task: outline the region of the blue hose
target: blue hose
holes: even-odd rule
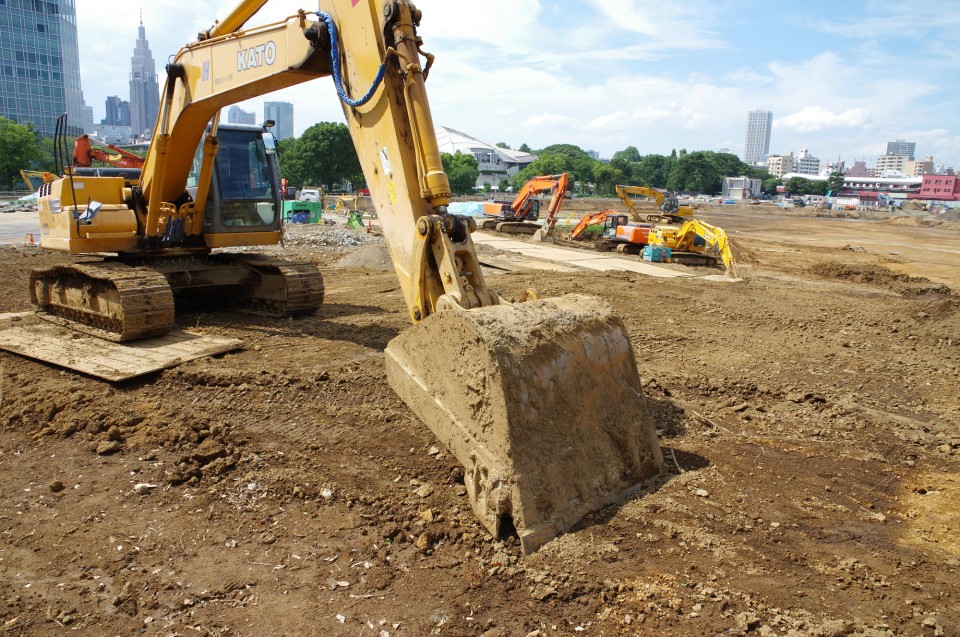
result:
[[[345,104],[352,107],[358,107],[369,101],[384,77],[386,66],[385,62],[381,64],[372,84],[366,94],[356,100],[351,99],[347,94],[343,86],[341,76],[339,42],[338,35],[332,17],[325,12],[317,11],[316,14],[321,21],[325,23],[329,34],[331,47],[332,74],[338,95]]]

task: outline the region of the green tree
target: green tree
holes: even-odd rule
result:
[[[282,140],[280,146],[281,173],[292,184],[301,186],[308,185],[321,185],[329,192],[333,190],[335,185],[355,178],[363,172],[347,126],[342,123],[321,122],[310,127],[297,140]]]
[[[763,181],[762,189],[763,193],[768,195],[772,195],[776,194],[776,190],[780,183],[780,179],[775,177],[771,177]]]
[[[695,191],[703,193],[712,194],[719,192],[721,184],[721,176],[708,154],[704,151],[687,152],[683,150],[672,169],[667,184],[667,188],[674,191]]]
[[[621,179],[628,181],[632,180],[635,172],[639,170],[639,165],[642,159],[637,147],[630,146],[625,149],[614,153],[609,163],[615,168],[621,171],[622,176]]]
[[[0,117],[0,184],[5,189],[13,189],[20,181],[19,170],[24,169],[44,169],[39,167],[44,158],[38,139],[31,126],[22,125],[4,117]]]
[[[544,154],[540,153],[537,159],[515,175],[511,180],[511,185],[515,191],[520,189],[528,180],[536,176],[559,174],[567,171],[567,163],[564,157],[558,154]]]
[[[615,193],[614,186],[623,180],[623,172],[618,168],[611,164],[605,164],[601,162],[597,162],[594,167],[593,176],[593,180],[597,188],[596,195],[606,195],[613,196]]]
[[[532,151],[530,147],[525,143],[522,143],[520,147],[518,149],[520,152],[531,153]]]
[[[827,182],[820,180],[809,180],[802,177],[793,177],[786,182],[785,187],[786,191],[791,195],[824,195],[827,189]]]
[[[573,180],[577,182],[578,186],[587,184],[593,180],[593,174],[594,164],[599,163],[579,147],[571,144],[556,144],[547,147],[538,152],[538,157],[549,155],[558,155],[564,158],[565,169],[557,172],[570,172]],[[538,173],[542,174],[557,174],[555,173]]]
[[[441,160],[453,192],[461,194],[470,194],[476,189],[476,183],[479,176],[478,163],[475,157],[471,154],[465,154],[457,150],[455,154],[441,153]]]
[[[838,171],[830,172],[827,182],[826,190],[835,195],[839,194],[842,190],[844,186],[844,176],[842,172]]]
[[[651,154],[643,157],[632,169],[630,175],[631,183],[650,187],[661,188],[666,188],[668,178],[673,167],[677,160],[667,156],[655,154]]]
[[[496,143],[497,147],[509,150],[511,150],[510,146],[504,142],[500,142]]]

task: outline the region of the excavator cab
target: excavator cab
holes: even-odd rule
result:
[[[614,238],[617,234],[617,228],[621,226],[625,226],[629,224],[628,215],[624,214],[618,215],[609,215],[605,220],[602,235],[605,238]]]
[[[218,131],[219,142],[212,184],[206,202],[203,227],[204,234],[279,230],[281,221],[278,185],[279,181],[272,135],[257,126],[221,125]],[[203,155],[203,143],[196,152],[187,183],[187,193],[196,198]]]

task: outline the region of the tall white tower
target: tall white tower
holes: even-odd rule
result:
[[[745,163],[752,165],[764,160],[769,153],[769,149],[772,123],[772,112],[757,109],[748,113],[745,144],[742,158]]]

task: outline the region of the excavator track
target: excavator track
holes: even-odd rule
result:
[[[258,275],[258,282],[249,286],[248,292],[238,297],[236,308],[248,313],[275,317],[301,316],[315,312],[322,305],[324,297],[324,285],[321,273],[313,263],[302,263],[282,261],[261,256],[237,258],[235,255],[231,255],[237,265],[254,270]]]
[[[169,331],[174,325],[174,304],[172,291],[164,275],[147,268],[137,268],[114,262],[100,262],[58,266],[30,272],[30,298],[41,317],[72,329],[111,341],[120,342],[161,335]]]
[[[161,335],[173,329],[175,315],[174,298],[209,306],[225,307],[245,313],[273,317],[302,316],[316,311],[323,302],[324,290],[322,275],[314,264],[290,262],[259,255],[255,256],[225,254],[202,258],[178,257],[139,260],[133,263],[110,261],[57,266],[32,272],[30,280],[31,300],[42,318],[113,342],[121,342]]]

